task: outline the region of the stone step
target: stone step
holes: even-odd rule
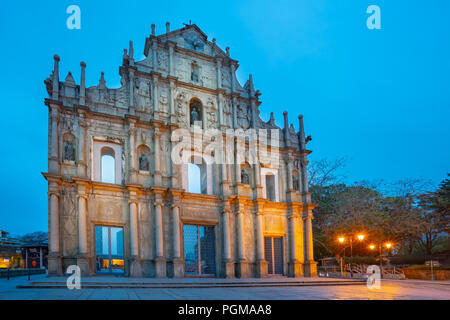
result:
[[[312,286],[332,286],[355,285],[362,285],[366,284],[366,280],[340,280],[336,281],[330,280],[324,281],[270,281],[266,282],[262,281],[254,282],[246,282],[242,281],[236,282],[169,282],[95,282],[90,281],[81,283],[81,287],[87,289],[103,289],[107,288],[116,289],[132,288],[136,289],[145,288],[149,289],[156,288],[209,288],[242,287],[289,287]],[[38,289],[42,289],[46,288],[51,289],[66,289],[67,287],[65,282],[57,281],[54,282],[46,281],[40,282],[31,282],[27,285],[20,285],[16,288],[27,289],[35,288]]]

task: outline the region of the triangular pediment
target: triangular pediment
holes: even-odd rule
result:
[[[179,29],[170,32],[165,34],[160,35],[157,37],[161,42],[171,41],[176,43],[178,47],[180,47],[197,52],[213,56],[219,56],[226,57],[226,53],[214,43],[207,40],[207,36],[196,24],[191,24]]]

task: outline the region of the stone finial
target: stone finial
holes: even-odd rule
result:
[[[166,33],[169,33],[170,31],[170,22],[166,22]]]
[[[133,41],[131,39],[129,42],[129,51],[128,51],[130,59],[133,59],[134,57]]]
[[[70,71],[69,71],[65,79],[65,82],[69,84],[75,84],[75,81]]]
[[[99,85],[98,87],[102,89],[106,88],[106,82],[104,78],[104,72],[101,72],[101,76],[99,81]]]
[[[226,47],[226,52],[227,56],[230,56],[230,47]]]
[[[151,35],[154,36],[155,36],[155,24],[152,24],[151,27]]]
[[[81,63],[80,61],[81,70],[80,89],[80,94],[79,101],[80,105],[85,105],[85,73],[86,63],[82,61]]]
[[[60,58],[56,53],[54,56],[54,66],[52,84],[52,98],[53,100],[57,100],[58,99],[59,91],[59,64]]]
[[[303,151],[305,148],[306,143],[305,140],[304,126],[303,123],[303,115],[299,115],[298,117],[299,121],[299,134],[300,146]]]
[[[283,112],[284,120],[284,128],[287,129],[288,129],[289,126],[288,121],[288,112],[286,111]]]
[[[216,44],[216,38],[213,38],[212,41],[213,44]]]

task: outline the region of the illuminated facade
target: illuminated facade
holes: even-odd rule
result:
[[[313,259],[312,226],[312,209],[306,171],[308,151],[301,116],[299,120],[300,130],[296,132],[284,112],[284,129],[276,127],[273,116],[266,123],[259,118],[259,91],[254,89],[252,77],[242,86],[236,78],[237,61],[231,58],[229,48],[223,51],[194,24],[171,32],[167,23],[165,33],[156,36],[154,24],[150,36],[146,39],[143,60],[135,62],[132,41],[123,54],[123,62],[119,69],[122,84],[118,89],[107,88],[103,72],[97,86],[86,87],[85,80],[86,63],[81,62],[81,81],[77,85],[70,72],[63,82],[59,80],[59,56],[54,56],[54,71],[45,82],[49,96],[45,101],[49,111],[49,136],[48,172],[43,174],[48,182],[49,220],[49,274],[62,274],[69,265],[78,264],[85,276],[103,272],[122,272],[126,275],[138,277],[181,277],[192,274],[222,277],[263,277],[269,274],[281,274],[293,277],[316,275],[316,264]],[[201,129],[216,129],[222,134],[231,129],[270,129],[270,155],[280,160],[274,165],[271,160],[252,163],[238,161],[239,147],[231,152],[232,163],[211,163],[211,155],[194,147],[182,149],[191,153],[188,163],[175,163],[172,157],[179,141],[172,138],[181,129],[196,142],[194,123]],[[193,190],[195,175],[191,174],[193,162],[198,168],[199,190]],[[257,144],[244,139],[245,151]],[[239,143],[237,137],[232,139],[232,145]]]

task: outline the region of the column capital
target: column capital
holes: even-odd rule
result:
[[[60,198],[60,194],[58,192],[54,191],[51,191],[47,192],[47,193],[49,197],[52,196],[57,196],[55,197]]]

